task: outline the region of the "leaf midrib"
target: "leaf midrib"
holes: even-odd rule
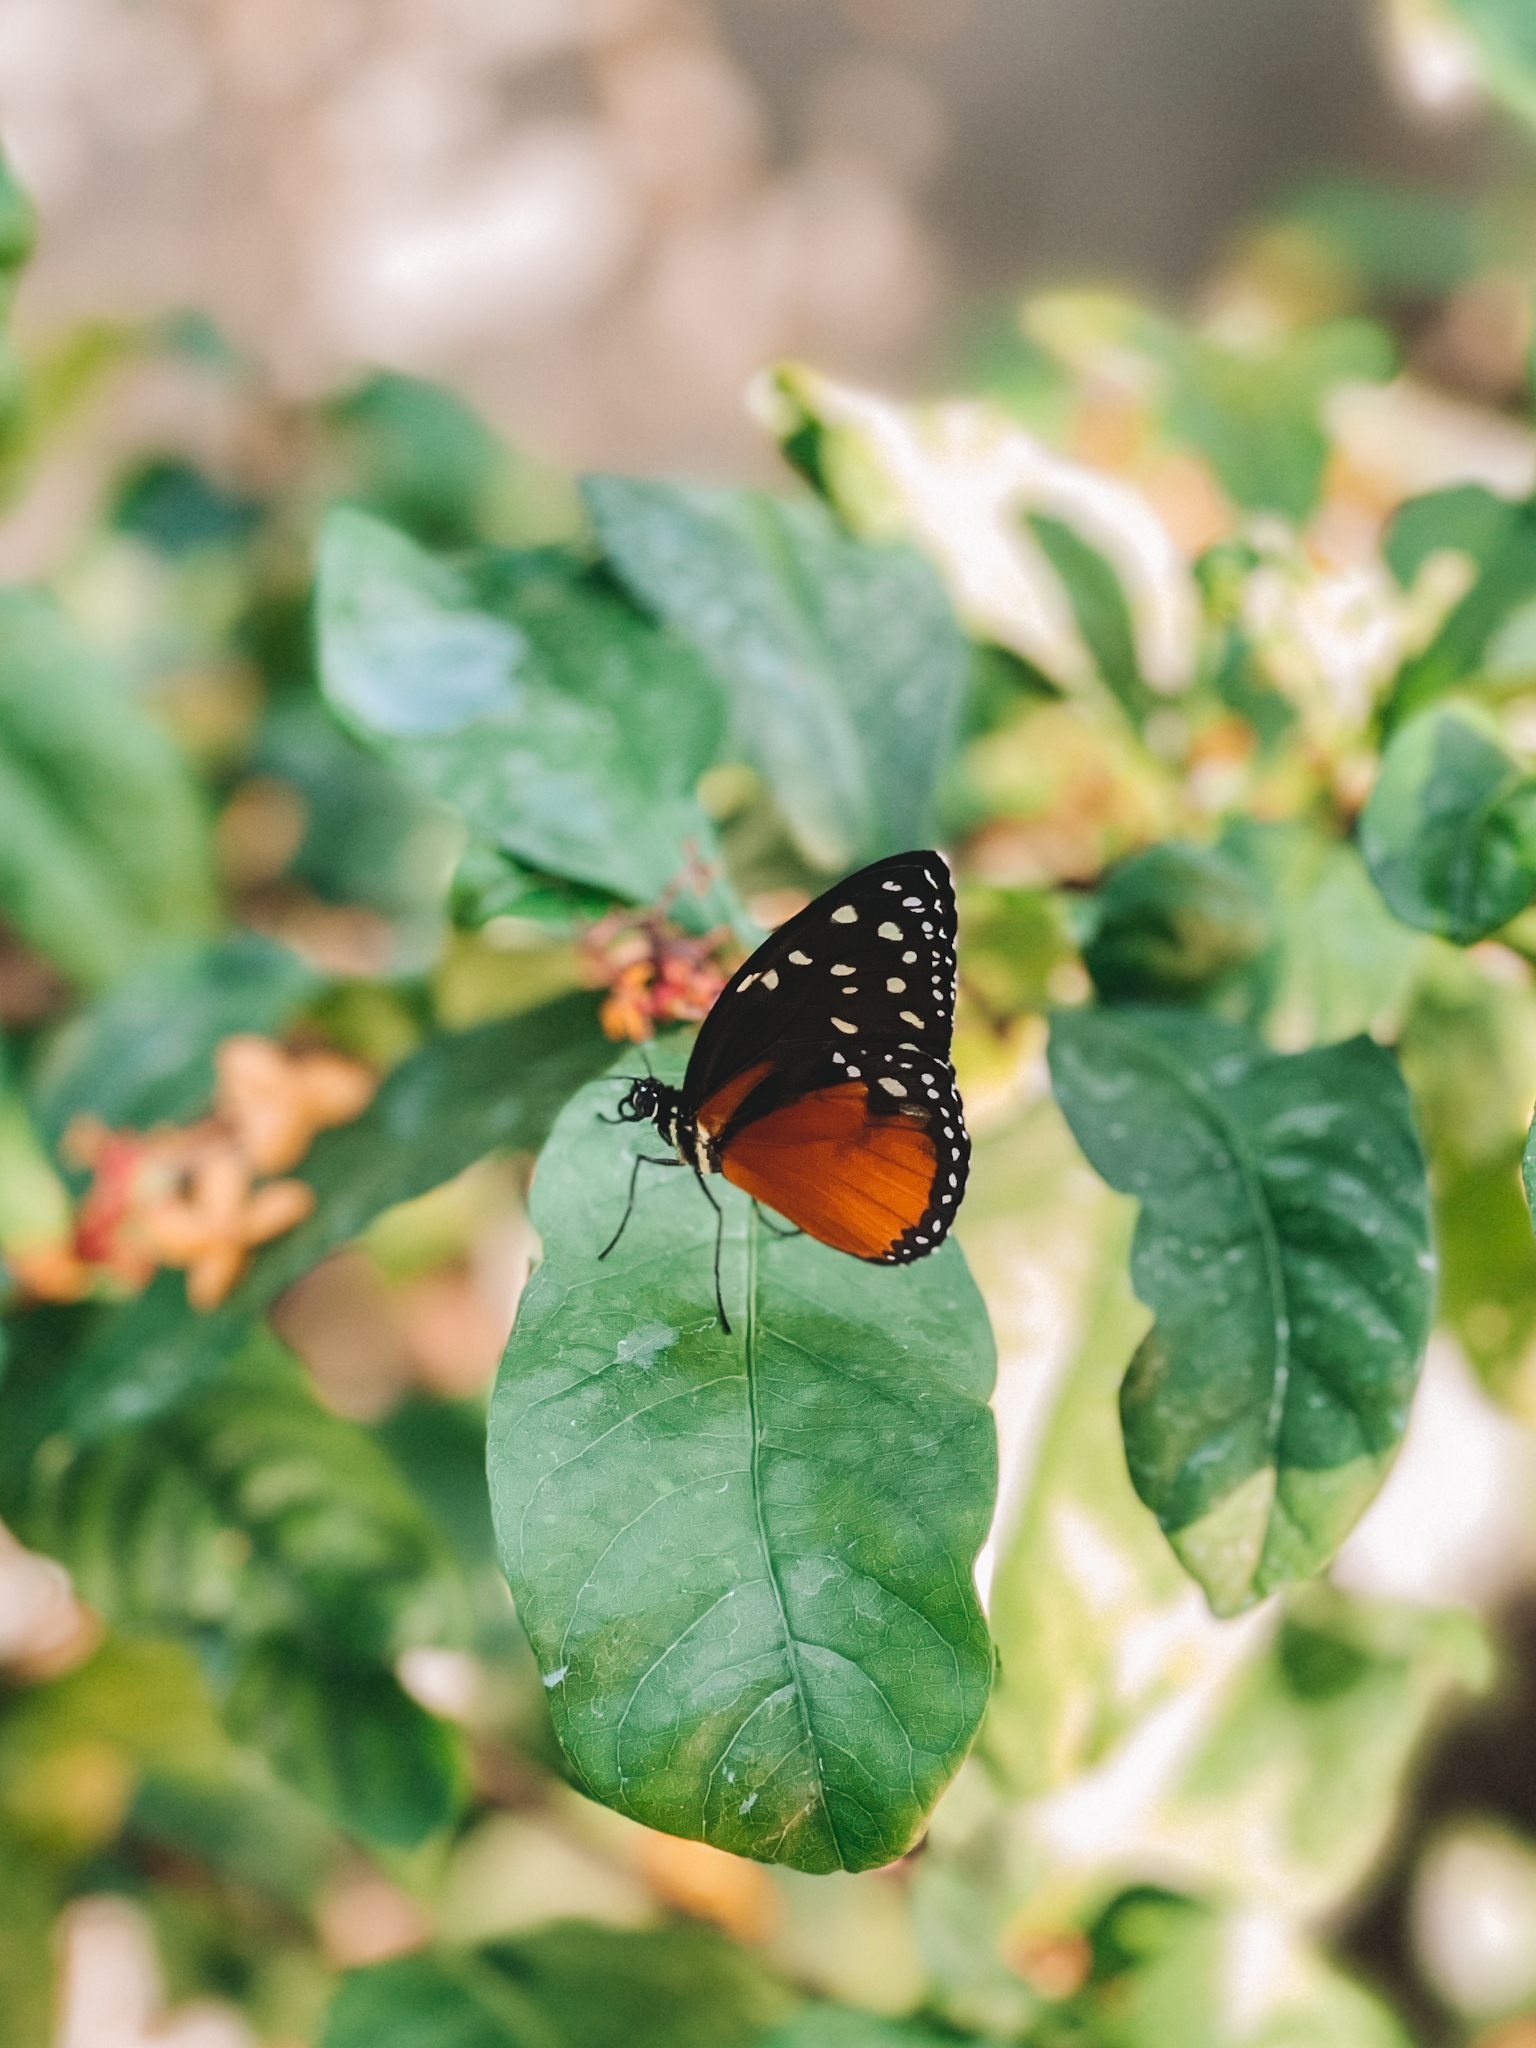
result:
[[[775,1559],[765,1523],[759,1469],[761,1442],[757,1386],[759,1220],[755,1206],[747,1214],[748,1275],[747,1314],[742,1338],[751,1440],[750,1485],[758,1535],[767,1581],[771,1585],[782,1634],[796,1705],[815,1778],[821,1811],[841,1868],[849,1867],[828,1803],[815,1734],[812,1727],[796,1639],[790,1626]]]
[[[1140,1041],[1146,1055],[1163,1070],[1176,1089],[1185,1094],[1215,1128],[1235,1159],[1257,1221],[1272,1309],[1271,1318],[1276,1347],[1275,1382],[1265,1427],[1265,1442],[1271,1465],[1278,1469],[1279,1438],[1288,1391],[1291,1347],[1291,1322],[1280,1239],[1274,1225],[1258,1166],[1254,1163],[1242,1129],[1200,1079],[1190,1075],[1150,1037]]]

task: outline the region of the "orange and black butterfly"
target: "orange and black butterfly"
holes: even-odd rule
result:
[[[814,1239],[870,1262],[904,1264],[926,1256],[944,1240],[963,1196],[971,1149],[949,1055],[956,993],[956,909],[948,869],[936,852],[918,850],[883,859],[838,884],[774,932],[729,981],[702,1024],[680,1089],[652,1079],[635,1080],[617,1110],[624,1122],[652,1121],[677,1158],[699,1177],[718,1173]],[[719,1291],[719,1233],[715,1287],[721,1326],[730,1330]]]

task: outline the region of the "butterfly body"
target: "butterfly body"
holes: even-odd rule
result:
[[[964,1191],[970,1146],[949,1056],[956,986],[954,897],[944,862],[934,852],[913,852],[875,863],[832,888],[772,934],[732,978],[703,1022],[681,1089],[648,1078],[635,1081],[618,1109],[623,1122],[651,1121],[682,1163],[700,1176],[720,1174],[814,1238],[873,1263],[908,1263],[933,1251],[947,1233]]]

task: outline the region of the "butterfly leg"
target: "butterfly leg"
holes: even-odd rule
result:
[[[626,1206],[620,1225],[611,1240],[598,1255],[599,1259],[605,1259],[616,1246],[623,1235],[632,1214],[635,1203],[638,1175],[641,1165],[648,1164],[666,1167],[678,1167],[683,1162],[674,1156],[661,1157],[637,1154],[634,1161]]]
[[[768,1214],[761,1205],[754,1201],[754,1208],[763,1227],[774,1237],[781,1240],[806,1234],[798,1227],[780,1228],[770,1220]]]
[[[718,1320],[722,1331],[726,1334],[731,1334],[731,1327],[724,1308],[721,1280],[721,1266],[724,1214],[723,1209],[711,1192],[702,1174],[695,1168],[696,1177],[701,1191],[715,1211],[717,1222],[714,1261],[714,1277]]]

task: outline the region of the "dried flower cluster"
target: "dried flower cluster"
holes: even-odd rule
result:
[[[92,1115],[76,1116],[64,1134],[62,1149],[69,1164],[91,1170],[92,1182],[78,1205],[71,1238],[11,1257],[17,1283],[38,1300],[75,1300],[100,1291],[138,1291],[164,1266],[185,1270],[189,1304],[210,1311],[230,1294],[252,1249],[294,1227],[314,1208],[314,1192],[303,1180],[283,1177],[304,1158],[317,1131],[350,1122],[366,1107],[378,1082],[370,1068],[327,1049],[291,1050],[260,1036],[241,1034],[222,1040],[215,1057],[216,1089],[212,1114],[192,1125],[160,1125],[146,1132],[111,1129]]]

